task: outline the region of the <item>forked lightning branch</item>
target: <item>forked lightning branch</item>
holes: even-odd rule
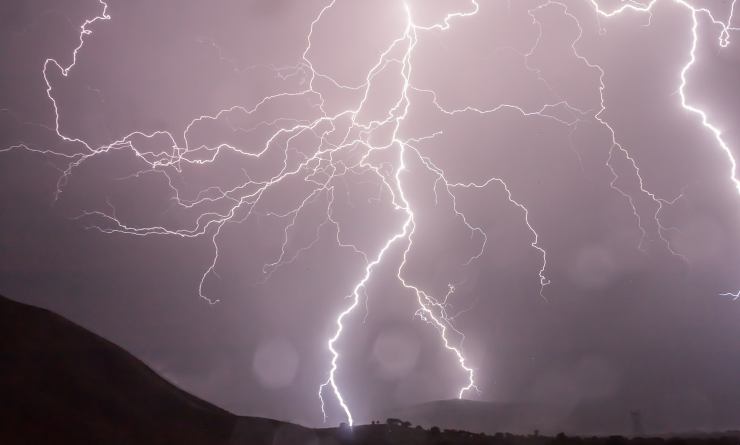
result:
[[[537,71],[529,65],[529,59],[543,39],[538,13],[546,9],[558,10],[580,30],[569,48],[580,63],[597,73],[600,108],[585,111],[563,100],[542,104],[533,110],[516,104],[496,104],[488,108],[469,106],[451,109],[441,105],[436,91],[415,86],[413,56],[417,44],[432,33],[453,33],[481,11],[479,2],[471,0],[464,9],[446,14],[437,23],[422,26],[415,21],[415,10],[399,1],[399,14],[403,14],[404,28],[379,55],[367,54],[375,61],[360,85],[345,85],[330,74],[317,70],[311,58],[314,30],[341,0],[334,0],[323,6],[315,17],[306,20],[305,48],[294,67],[280,68],[279,76],[301,73],[307,77],[303,89],[286,91],[262,98],[251,106],[235,105],[211,115],[197,115],[177,136],[167,131],[134,131],[117,140],[99,146],[66,134],[61,122],[65,111],[58,101],[50,74],[71,77],[78,61],[85,56],[85,42],[93,36],[95,28],[112,19],[107,3],[100,0],[98,14],[81,24],[78,45],[70,52],[68,64],[49,57],[41,67],[49,103],[54,113],[53,128],[60,142],[75,145],[80,150],[71,154],[54,147],[38,147],[20,143],[2,150],[27,150],[64,161],[56,192],[59,197],[75,170],[92,159],[117,151],[130,151],[147,167],[139,173],[152,173],[165,176],[177,206],[200,211],[188,226],[133,225],[118,217],[114,209],[85,211],[79,219],[105,233],[144,237],[167,236],[187,238],[208,237],[213,245],[212,262],[204,266],[198,293],[207,303],[216,304],[219,299],[206,291],[206,279],[216,272],[224,226],[242,223],[255,215],[273,189],[297,178],[309,186],[296,207],[273,214],[286,224],[275,258],[265,260],[266,279],[279,268],[296,260],[303,252],[319,241],[321,231],[317,227],[314,240],[295,252],[290,252],[289,237],[308,207],[322,197],[327,203],[321,227],[333,227],[335,244],[357,256],[364,265],[359,282],[345,292],[344,307],[326,309],[337,312],[332,336],[325,341],[332,360],[327,364],[326,381],[318,385],[318,395],[325,422],[329,403],[341,409],[348,423],[353,425],[352,404],[338,383],[343,353],[338,345],[351,315],[368,295],[367,285],[381,264],[392,260],[398,284],[416,303],[416,316],[438,332],[440,342],[465,375],[455,392],[460,399],[477,390],[475,368],[465,357],[463,332],[455,326],[448,301],[451,293],[436,296],[424,286],[407,278],[406,270],[416,238],[417,213],[408,198],[408,165],[412,160],[436,178],[433,192],[437,197],[441,192],[452,204],[452,216],[479,242],[464,265],[478,261],[487,249],[488,237],[483,227],[476,226],[457,204],[459,192],[500,187],[512,207],[521,213],[521,222],[531,236],[529,243],[541,260],[540,267],[531,273],[540,290],[540,296],[546,301],[547,252],[535,227],[545,222],[530,220],[530,211],[504,179],[492,176],[483,181],[452,181],[435,161],[424,152],[423,143],[442,135],[443,129],[433,127],[424,137],[406,138],[403,129],[412,101],[424,101],[446,115],[486,115],[511,110],[526,118],[535,116],[572,130],[579,121],[592,120],[607,130],[611,137],[607,166],[613,177],[604,179],[624,200],[642,234],[640,249],[653,227],[666,251],[686,261],[672,245],[661,220],[661,211],[682,196],[660,197],[646,187],[637,161],[604,116],[609,73],[579,52],[584,19],[571,11],[574,1],[543,1],[528,12],[540,33],[524,59],[528,70]],[[718,30],[717,45],[727,47],[737,29],[733,26],[734,0],[728,17],[720,21],[711,11],[683,0],[626,1],[615,9],[607,9],[595,0],[582,0],[593,13],[588,19],[600,23],[629,14],[646,14],[649,24],[658,3],[670,3],[690,16],[691,45],[686,49],[686,62],[676,74],[678,97],[675,104],[696,116],[717,148],[726,153],[729,169],[726,174],[740,193],[735,157],[719,129],[711,123],[708,112],[690,103],[687,75],[695,66],[699,39]],[[343,238],[342,225],[335,216],[335,186],[348,175],[371,175],[384,191],[381,195],[402,218],[400,224],[384,228],[387,234],[377,250],[362,249]],[[317,136],[315,145],[297,162],[285,162],[280,170],[263,180],[244,179],[243,183],[227,189],[213,187],[198,193],[196,199],[185,199],[174,178],[184,166],[201,167],[213,163],[226,152],[256,161],[280,151],[287,161],[290,143],[309,133]],[[319,115],[298,120],[285,117],[260,147],[241,147],[225,143],[205,148],[191,143],[191,130],[204,123],[218,120],[236,111],[252,117],[277,101],[287,97],[312,99],[317,105]],[[390,71],[399,78],[402,85],[381,118],[367,119],[364,112],[378,90],[373,87],[379,78]],[[360,94],[354,105],[332,113],[318,82],[329,82],[334,88]],[[618,186],[619,170],[613,163],[616,155],[624,157],[639,180],[639,190],[634,194]],[[637,198],[653,200],[656,210],[647,221],[635,204]],[[153,151],[140,147],[142,139],[150,141],[166,139],[171,150]],[[552,110],[565,107],[576,119],[564,119]],[[274,128],[278,120],[260,122],[265,128]],[[704,21],[714,25],[709,31],[699,29]],[[221,210],[213,211],[213,203],[227,204]],[[738,300],[740,292],[723,294]]]

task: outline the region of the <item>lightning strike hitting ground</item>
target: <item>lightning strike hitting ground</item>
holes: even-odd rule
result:
[[[483,228],[472,224],[466,214],[457,207],[458,190],[476,191],[491,186],[502,187],[510,204],[521,210],[525,227],[531,234],[531,244],[542,260],[537,273],[541,298],[545,299],[547,255],[526,204],[514,198],[516,194],[502,178],[492,176],[483,181],[450,180],[443,170],[424,152],[423,143],[444,133],[440,129],[420,138],[405,138],[402,129],[413,99],[425,100],[446,116],[471,114],[486,115],[506,110],[517,112],[522,118],[546,119],[573,131],[581,121],[593,120],[607,130],[611,138],[607,166],[612,176],[610,186],[627,200],[642,235],[637,248],[643,249],[650,230],[635,201],[637,197],[617,185],[620,174],[612,163],[617,155],[625,158],[639,181],[639,192],[656,206],[649,218],[660,241],[671,254],[687,259],[669,243],[668,228],[659,220],[663,209],[674,204],[681,194],[666,200],[647,189],[637,161],[620,141],[613,127],[602,117],[607,109],[605,97],[608,72],[579,53],[578,46],[584,35],[580,20],[568,7],[573,2],[545,0],[528,12],[540,32],[529,52],[522,55],[526,67],[553,92],[546,78],[528,62],[543,38],[538,14],[547,8],[557,8],[576,24],[579,32],[570,47],[577,60],[598,73],[600,102],[598,111],[581,110],[562,99],[531,109],[513,104],[501,104],[487,108],[469,106],[451,109],[441,105],[436,91],[414,86],[412,60],[417,43],[429,32],[453,32],[458,23],[479,13],[480,4],[471,0],[465,10],[450,13],[438,22],[424,27],[414,21],[414,12],[404,3],[405,29],[382,51],[360,85],[347,85],[316,69],[311,58],[314,29],[339,0],[332,0],[321,9],[308,26],[305,48],[297,65],[290,67],[269,67],[279,79],[306,77],[305,88],[266,96],[250,107],[238,105],[192,119],[179,136],[163,130],[149,132],[135,131],[109,144],[95,146],[81,139],[66,135],[61,126],[63,113],[56,100],[49,72],[54,69],[65,78],[72,72],[95,25],[111,19],[106,2],[99,0],[100,13],[80,25],[79,40],[67,64],[50,58],[42,64],[46,93],[54,113],[53,129],[60,141],[80,147],[74,154],[19,143],[0,151],[21,149],[67,161],[58,181],[55,195],[58,199],[74,170],[92,158],[123,149],[132,153],[147,166],[131,177],[153,174],[165,177],[175,203],[182,208],[201,209],[213,204],[226,204],[226,211],[204,210],[188,225],[177,227],[130,225],[117,217],[115,208],[109,201],[107,209],[85,211],[78,217],[86,226],[105,232],[145,236],[209,237],[213,246],[213,258],[200,279],[198,294],[211,305],[219,301],[205,291],[207,277],[216,274],[222,228],[229,223],[242,223],[257,214],[284,222],[282,241],[274,259],[263,264],[265,282],[280,268],[292,263],[319,241],[325,228],[333,229],[337,247],[351,251],[364,265],[360,278],[346,297],[347,305],[336,315],[334,332],[326,344],[331,357],[327,380],[319,386],[318,394],[325,422],[328,418],[325,395],[329,390],[350,425],[355,422],[350,405],[337,380],[341,356],[337,343],[342,338],[348,319],[364,297],[367,305],[367,285],[380,263],[400,258],[394,267],[399,285],[415,297],[418,306],[415,315],[438,331],[442,346],[453,355],[466,379],[456,394],[461,398],[471,391],[477,390],[474,367],[467,362],[463,348],[465,336],[455,325],[448,301],[456,288],[451,283],[447,294],[436,298],[422,284],[410,282],[405,273],[415,238],[418,217],[409,199],[406,184],[409,160],[417,161],[436,178],[433,191],[438,202],[440,190],[452,204],[453,215],[481,244],[464,265],[468,265],[483,256],[489,239]],[[343,227],[335,217],[336,184],[349,174],[373,176],[396,212],[404,217],[401,225],[389,229],[385,241],[377,251],[366,251],[343,239]],[[287,117],[261,122],[249,130],[278,127],[256,151],[225,143],[214,146],[193,145],[191,134],[197,126],[225,118],[234,113],[252,117],[269,104],[283,98],[300,98],[310,102],[317,115],[298,119]],[[193,199],[184,198],[174,178],[185,166],[203,166],[212,163],[227,151],[255,161],[279,149],[282,154],[282,169],[264,180],[252,180],[245,171],[246,181],[231,188],[210,187],[200,191]],[[695,64],[701,16],[720,28],[718,43],[722,48],[730,44],[735,1],[725,22],[715,18],[709,9],[695,7],[685,0],[667,0],[686,10],[692,19],[692,42],[688,52],[688,60],[677,75],[681,107],[697,116],[729,159],[729,177],[740,194],[740,181],[736,178],[737,163],[720,130],[710,122],[707,112],[692,105],[687,98],[687,74]],[[402,78],[400,91],[383,118],[368,121],[361,118],[379,75],[390,70]],[[295,207],[286,211],[259,211],[259,206],[274,188],[291,180],[301,180],[310,187]],[[321,204],[325,213],[310,242],[291,251],[288,240],[308,207]],[[337,90],[362,93],[355,106],[334,113],[328,112],[327,99],[317,86],[317,81],[328,82]],[[591,6],[598,20],[612,18],[630,12],[651,15],[658,0],[643,3],[630,1],[613,10],[604,10],[596,0],[582,0]],[[305,135],[316,135],[317,142],[311,154],[296,151],[290,144]],[[137,141],[165,138],[168,142],[166,151],[156,152],[137,148]],[[553,110],[564,107],[575,117],[571,120],[560,118]],[[382,152],[393,154],[393,162],[374,161],[374,156]],[[360,159],[349,163],[340,155],[361,152]],[[218,49],[220,58],[226,61],[214,41],[201,42]],[[722,294],[738,299],[740,292]],[[382,136],[389,127],[391,136]]]

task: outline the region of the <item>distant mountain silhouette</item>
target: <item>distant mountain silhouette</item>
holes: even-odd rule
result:
[[[531,434],[536,430],[545,435],[554,435],[563,432],[569,435],[589,436],[632,435],[635,431],[631,409],[625,409],[625,403],[617,399],[607,398],[593,398],[570,403],[502,403],[454,399],[429,402],[401,408],[375,416],[376,418],[397,417],[427,428],[435,425],[441,428],[453,429],[490,434],[501,432],[516,434]],[[716,431],[735,429],[737,424],[717,428],[707,427],[700,428],[687,424],[671,427],[669,415],[661,412],[650,412],[649,421],[645,426],[644,434],[668,437],[706,437],[716,435]],[[737,435],[735,431],[727,431],[721,434],[725,434]]]
[[[501,403],[454,399],[430,402],[411,406],[392,411],[390,415],[401,418],[426,427],[436,425],[443,428],[457,429],[492,434],[499,432],[507,432],[517,434],[531,434],[535,429],[544,434],[556,434],[563,431],[569,434],[590,435],[630,434],[630,413],[605,401],[597,401],[581,403],[576,406],[566,408],[560,405],[548,405],[529,403]]]
[[[138,444],[272,444],[277,442],[302,444],[302,438],[312,435],[309,429],[273,420],[236,416],[182,391],[161,377],[132,355],[114,344],[49,311],[15,302],[0,296],[0,444]]]

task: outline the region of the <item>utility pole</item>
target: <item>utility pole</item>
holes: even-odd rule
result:
[[[632,423],[632,433],[633,437],[637,437],[644,436],[644,427],[642,422],[642,418],[641,414],[639,410],[635,410],[630,412]]]

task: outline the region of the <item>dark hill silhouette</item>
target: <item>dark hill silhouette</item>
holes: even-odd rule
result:
[[[229,444],[233,443],[272,444],[276,434],[286,442],[311,433],[308,429],[272,420],[236,416],[185,392],[168,382],[132,355],[114,344],[49,311],[15,302],[0,296],[0,444],[179,444]]]
[[[144,445],[154,444],[197,445],[401,445],[630,445],[738,445],[737,433],[667,441],[661,438],[629,440],[622,437],[575,438],[541,435],[516,436],[509,434],[484,435],[454,430],[442,430],[436,426],[428,429],[411,425],[410,418],[390,419],[387,423],[315,430],[275,420],[236,416],[187,393],[168,382],[126,351],[49,311],[22,304],[0,297],[0,445],[39,444]]]

